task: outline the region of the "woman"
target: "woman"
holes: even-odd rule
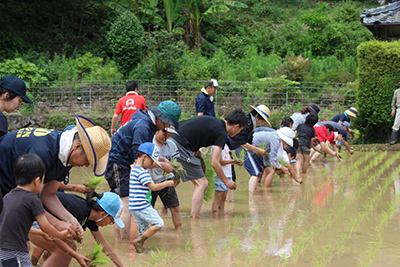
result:
[[[312,104],[311,106],[305,107],[299,112],[294,113],[291,117],[293,120],[292,130],[296,130],[298,125],[304,123],[305,121],[307,116],[312,113],[316,115],[317,115],[317,122],[318,120],[318,114],[320,110],[319,106],[315,104]]]
[[[125,227],[119,216],[122,209],[122,202],[117,194],[110,192],[106,192],[102,194],[98,194],[94,191],[90,191],[87,195],[87,199],[85,199],[73,194],[69,194],[61,192],[57,192],[57,196],[63,205],[81,224],[83,229],[89,228],[96,242],[103,245],[103,251],[109,256],[116,266],[124,266],[121,260],[110,244],[105,240],[98,227],[116,223],[121,228]],[[55,245],[54,242],[48,241],[43,236],[39,235],[30,234],[29,237],[34,244],[48,251],[50,255],[45,261],[42,266],[68,266],[72,258],[71,255],[78,260],[81,266],[85,266],[81,259],[76,258],[73,252],[71,254],[68,248],[61,248]],[[76,247],[76,245],[72,243],[72,247]]]
[[[27,88],[25,82],[17,76],[9,75],[1,77],[0,86],[0,137],[6,134],[8,130],[8,122],[6,116],[2,113],[5,112],[10,113],[14,111],[20,107],[22,102],[23,101],[31,104],[32,102],[26,95]]]

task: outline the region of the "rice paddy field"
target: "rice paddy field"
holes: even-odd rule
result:
[[[234,203],[226,203],[226,212],[224,216],[213,217],[211,213],[211,201],[204,203],[199,219],[189,219],[191,195],[194,186],[190,183],[181,183],[177,188],[182,216],[182,230],[179,234],[174,229],[170,215],[161,214],[166,227],[145,243],[145,247],[150,251],[146,254],[136,254],[132,244],[122,242],[114,238],[113,226],[106,226],[101,229],[104,236],[114,247],[127,266],[295,266],[400,266],[400,153],[393,151],[357,151],[352,156],[343,152],[343,162],[329,156],[309,166],[307,176],[302,176],[304,183],[300,186],[287,177],[275,176],[272,188],[266,189],[261,184],[254,195],[248,195],[248,174],[242,167],[237,168],[237,189],[234,194]],[[92,177],[89,170],[84,168],[74,168],[71,177],[71,183],[80,183],[89,181]],[[86,253],[96,245],[91,235],[87,230],[82,244],[79,244],[79,252]],[[108,191],[108,184],[103,180],[98,191]],[[80,266],[73,259],[71,266]],[[160,209],[159,202],[155,208]]]

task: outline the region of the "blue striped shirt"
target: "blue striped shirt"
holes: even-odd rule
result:
[[[147,170],[142,167],[136,166],[131,169],[129,184],[129,210],[142,210],[151,206],[146,198],[149,188],[147,185],[149,182],[153,182],[148,170]]]

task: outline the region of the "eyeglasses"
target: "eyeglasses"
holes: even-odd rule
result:
[[[97,220],[95,220],[95,222],[99,222],[106,218],[106,217],[110,217],[110,224],[114,224],[115,222],[114,218],[110,215],[108,214],[107,214],[101,218]]]

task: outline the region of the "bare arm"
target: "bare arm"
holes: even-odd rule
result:
[[[91,231],[92,234],[97,243],[103,245],[103,252],[110,257],[110,258],[114,263],[115,265],[119,267],[123,267],[124,265],[120,258],[119,258],[117,253],[114,250],[111,245],[107,242],[103,236],[100,231]]]
[[[327,145],[325,142],[322,142],[320,143],[321,147],[321,151],[322,151],[330,155],[335,156],[337,155],[337,152],[332,151]]]
[[[256,152],[258,156],[262,157],[265,156],[266,152],[267,151],[263,149],[248,143],[247,143],[243,145],[242,146],[242,147],[252,151]]]
[[[64,221],[69,222],[77,229],[79,229],[80,235],[83,235],[83,231],[82,227],[75,217],[66,210],[56,195],[58,189],[61,182],[54,180],[49,182],[44,185],[40,195],[41,200],[46,207],[56,216]]]
[[[197,116],[201,116],[205,113],[202,112],[199,112],[198,111]]]
[[[163,181],[165,182],[154,184],[156,183],[150,182],[146,184],[152,191],[159,191],[165,188],[166,187],[170,187],[174,186],[174,181],[170,180],[168,181]]]
[[[118,119],[119,115],[118,114],[114,114],[112,118],[111,125],[111,137],[116,131],[116,126]]]
[[[66,240],[71,238],[71,236],[68,231],[68,230],[59,231],[53,226],[49,223],[47,219],[45,214],[42,214],[35,217],[39,225],[41,230],[49,235],[53,237],[59,238],[63,240]]]
[[[74,191],[80,193],[87,193],[89,189],[88,188],[88,187],[84,185],[74,184],[68,184],[60,183],[59,189],[60,189],[68,191]]]
[[[236,183],[232,181],[228,180],[228,179],[224,173],[221,164],[221,155],[222,147],[216,146],[215,145],[213,151],[212,155],[211,164],[216,174],[227,187],[234,190],[236,189]]]

